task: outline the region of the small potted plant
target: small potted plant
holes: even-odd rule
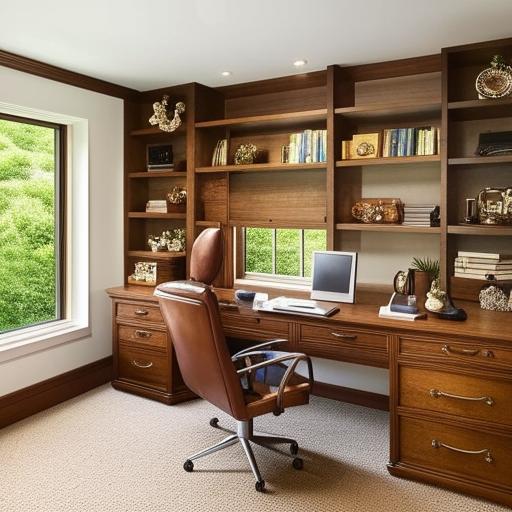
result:
[[[173,252],[184,252],[186,248],[185,229],[177,228],[178,229],[171,230],[167,239],[167,247],[168,251]]]
[[[187,194],[186,189],[175,185],[167,195],[167,207],[168,213],[185,213],[186,209]]]
[[[417,298],[417,304],[419,308],[423,309],[425,304],[427,294],[431,289],[432,282],[439,279],[440,270],[439,261],[431,259],[427,257],[425,258],[413,258],[411,267],[415,270],[414,278],[415,286],[415,294]]]

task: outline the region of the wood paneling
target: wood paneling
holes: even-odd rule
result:
[[[4,396],[0,398],[0,428],[4,427],[32,415],[49,408],[110,381],[112,377],[112,357],[108,357],[89,364]]]
[[[326,221],[326,204],[325,173],[320,171],[302,171],[298,173],[281,171],[270,174],[264,174],[260,173],[231,176],[230,189],[230,220],[255,222],[260,221],[276,223],[291,221],[298,223],[321,223]]]

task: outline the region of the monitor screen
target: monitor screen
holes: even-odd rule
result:
[[[332,251],[313,252],[313,274],[311,298],[343,302],[354,302],[355,281],[357,261],[357,253]]]

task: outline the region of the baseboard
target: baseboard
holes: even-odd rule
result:
[[[314,382],[312,394],[318,396],[367,407],[380,410],[389,411],[389,396],[345,387],[338,386],[326,383],[318,382]]]
[[[112,356],[110,356],[28,387],[4,396],[0,398],[0,429],[34,414],[42,411],[108,382],[112,380]]]

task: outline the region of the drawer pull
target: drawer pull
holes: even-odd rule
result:
[[[467,450],[454,447],[443,443],[438,440],[434,439],[432,442],[432,447],[436,449],[443,448],[456,452],[466,454],[472,455],[476,455],[485,454],[485,458],[484,460],[488,463],[492,463],[494,460],[489,449],[475,450]]]
[[[331,332],[331,335],[338,338],[349,340],[355,340],[357,339],[357,335],[351,334],[339,333],[335,332]]]
[[[239,308],[238,304],[235,303],[223,302],[222,301],[218,303],[221,309],[227,309],[238,310]]]
[[[144,330],[135,330],[134,334],[135,334],[136,337],[143,338],[148,338],[152,336],[152,333],[148,331]]]
[[[454,355],[475,356],[480,352],[480,349],[457,349],[453,348],[448,345],[445,344],[442,348],[442,352],[448,355]]]
[[[149,368],[153,366],[153,362],[149,361],[139,361],[134,359],[131,362],[132,365],[139,368],[143,368],[145,369]]]
[[[468,401],[483,402],[487,405],[491,407],[495,403],[492,397],[488,396],[476,397],[469,397],[457,395],[441,391],[437,389],[430,389],[430,395],[434,398],[439,398],[443,397],[462,400]]]
[[[136,309],[134,312],[135,315],[138,316],[147,316],[149,313],[149,311],[145,309]]]

